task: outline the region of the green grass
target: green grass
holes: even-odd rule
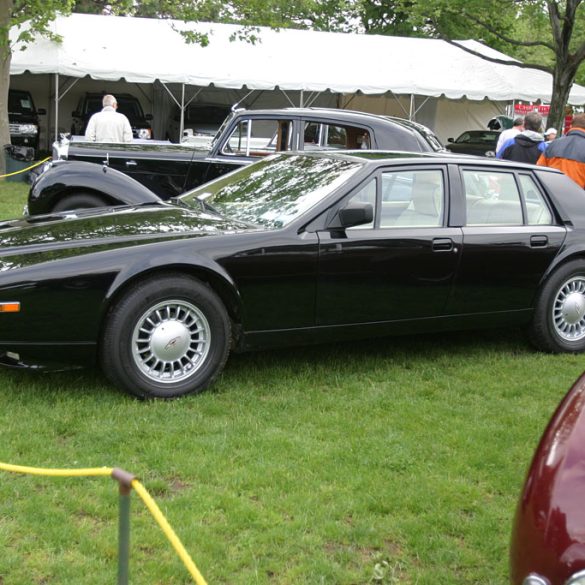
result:
[[[530,458],[554,407],[583,369],[583,356],[552,356],[534,352],[518,330],[400,338],[233,355],[218,383],[207,393],[170,402],[138,402],[111,387],[99,372],[88,371],[48,374],[0,370],[0,462],[58,468],[118,465],[137,474],[164,511],[209,584],[345,584],[501,584],[507,582],[507,551],[513,512]],[[0,473],[0,584],[113,583],[116,575],[117,487],[110,479],[49,479]],[[132,499],[131,582],[156,584],[189,583],[188,574],[135,494]],[[0,218],[20,213],[26,188],[0,182]]]

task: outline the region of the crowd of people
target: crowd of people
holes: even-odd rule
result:
[[[512,128],[501,132],[496,148],[496,157],[501,159],[547,166],[561,170],[583,188],[585,188],[585,113],[575,115],[569,130],[564,136],[557,138],[557,129],[550,127],[543,133],[543,118],[538,112],[530,112],[526,116],[514,119]]]

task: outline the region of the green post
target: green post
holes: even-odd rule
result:
[[[120,485],[119,508],[119,526],[118,561],[118,585],[128,585],[129,581],[129,553],[130,531],[130,491],[122,485]]]
[[[119,482],[119,531],[118,554],[118,585],[128,585],[129,581],[129,560],[130,538],[130,498],[134,476],[122,470],[116,468],[112,472],[112,478]]]

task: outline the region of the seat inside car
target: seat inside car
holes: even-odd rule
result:
[[[443,195],[442,183],[440,174],[423,172],[419,174],[415,175],[410,205],[396,218],[394,225],[398,227],[415,226],[425,227],[426,226],[437,226],[441,224]]]

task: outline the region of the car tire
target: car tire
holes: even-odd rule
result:
[[[576,353],[585,351],[585,259],[577,259],[566,263],[557,268],[543,285],[538,295],[530,333],[532,341],[539,349],[554,353],[568,352]]]
[[[231,337],[231,323],[223,303],[210,287],[199,280],[187,275],[178,273],[149,278],[134,285],[109,311],[100,345],[100,362],[103,371],[112,382],[126,391],[141,398],[175,398],[191,393],[201,392],[215,380],[225,365],[229,352]]]
[[[66,196],[56,203],[53,209],[54,212],[69,211],[79,209],[105,207],[108,203],[104,198],[98,195],[90,193],[79,192]]]

